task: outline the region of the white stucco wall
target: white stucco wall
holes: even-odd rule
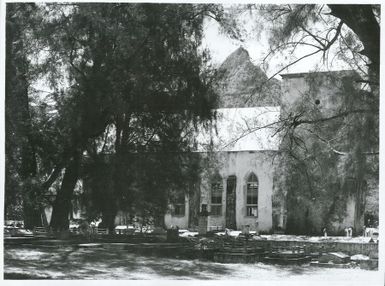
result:
[[[272,204],[273,182],[273,167],[272,156],[273,152],[257,151],[244,151],[240,152],[230,152],[218,153],[218,157],[219,165],[218,169],[223,181],[222,212],[221,216],[211,214],[208,218],[208,228],[217,226],[225,228],[226,202],[226,183],[229,176],[236,175],[236,219],[237,229],[242,229],[242,225],[249,225],[251,230],[270,231],[272,227]],[[246,184],[248,176],[253,172],[258,178],[259,183],[258,206],[258,217],[252,217],[246,216]],[[207,204],[210,212],[210,183],[206,179],[201,186],[201,204]]]
[[[216,227],[225,228],[226,214],[226,183],[229,176],[236,175],[236,223],[239,230],[245,225],[249,225],[251,230],[256,230],[268,232],[272,227],[272,204],[273,182],[273,151],[242,151],[240,152],[217,152],[214,159],[217,161],[213,166],[221,176],[223,184],[222,205],[222,215],[209,215],[208,220],[208,230],[212,229]],[[258,204],[258,217],[252,217],[246,216],[246,190],[247,178],[253,172],[258,178],[259,183]],[[178,216],[167,213],[165,216],[165,227],[178,226],[180,229],[189,227],[189,207],[188,198],[186,195],[185,202],[185,216]],[[211,186],[209,173],[214,174],[213,170],[202,174],[200,190],[200,205],[206,204],[209,212],[211,211],[210,202],[210,186]]]

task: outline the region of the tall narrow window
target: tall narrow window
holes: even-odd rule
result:
[[[178,196],[178,197],[175,203],[174,204],[174,210],[173,215],[178,216],[184,216],[185,214],[185,197],[183,196]]]
[[[253,173],[251,174],[250,174],[247,180],[247,188],[246,209],[246,215],[249,216],[253,216],[257,217],[258,215],[258,186],[259,188],[258,180],[257,176]]]
[[[211,215],[222,215],[222,199],[223,189],[222,178],[218,175],[215,179],[215,180],[211,185]]]

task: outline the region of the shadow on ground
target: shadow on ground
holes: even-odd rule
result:
[[[220,275],[231,275],[231,270],[226,265],[195,260],[182,260],[152,256],[143,256],[127,252],[127,250],[108,250],[101,248],[93,248],[87,249],[66,247],[60,248],[19,248],[5,249],[4,256],[4,261],[5,279],[42,279],[46,278],[61,279],[98,279],[102,278],[131,279],[150,279],[162,277],[166,277],[170,279],[214,279]]]
[[[354,278],[358,281],[371,278],[373,272],[357,269],[323,269],[314,267],[297,265],[293,266],[269,265],[261,263],[251,264],[223,264],[207,261],[178,259],[155,256],[145,256],[133,253],[127,250],[119,249],[106,249],[101,247],[89,248],[80,248],[69,246],[43,247],[31,246],[23,246],[13,247],[5,246],[4,251],[4,279],[99,279],[124,279],[128,280],[167,279],[235,279],[239,280],[248,279],[266,280],[267,281],[283,279],[317,279],[324,280],[326,276],[347,280]]]

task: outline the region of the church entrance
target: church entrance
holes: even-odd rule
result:
[[[226,195],[226,228],[232,229],[236,230],[236,176],[229,176],[227,180]]]

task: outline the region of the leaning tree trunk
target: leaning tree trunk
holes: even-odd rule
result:
[[[69,226],[69,214],[71,209],[71,205],[73,196],[73,192],[77,182],[79,174],[80,156],[79,154],[74,154],[65,170],[65,172],[61,186],[53,205],[52,218],[51,217],[50,227],[55,231],[59,231],[68,230]]]
[[[32,229],[36,226],[40,226],[42,225],[40,209],[40,205],[41,203],[38,198],[39,196],[39,191],[38,187],[35,182],[36,172],[37,167],[34,148],[28,143],[31,141],[25,137],[22,143],[21,166],[19,173],[22,183],[21,190],[22,188],[23,207],[24,227],[27,229]],[[26,124],[25,122],[22,124]]]
[[[6,102],[5,114],[6,158],[16,158],[16,169],[21,182],[17,182],[20,186],[25,227],[31,229],[35,226],[41,225],[38,197],[37,185],[35,185],[37,169],[34,144],[32,137],[32,127],[29,106],[28,92],[29,82],[29,63],[27,57],[24,39],[24,31],[25,27],[23,22],[27,8],[33,8],[33,5],[22,6],[18,10],[15,5],[7,5],[7,17],[6,22],[7,26],[6,37],[6,89],[5,104]],[[15,189],[6,189],[5,192],[15,192]],[[13,17],[19,12],[19,17]],[[15,161],[10,159],[7,162]],[[12,180],[14,178],[6,178]],[[10,169],[10,166],[5,167]]]

